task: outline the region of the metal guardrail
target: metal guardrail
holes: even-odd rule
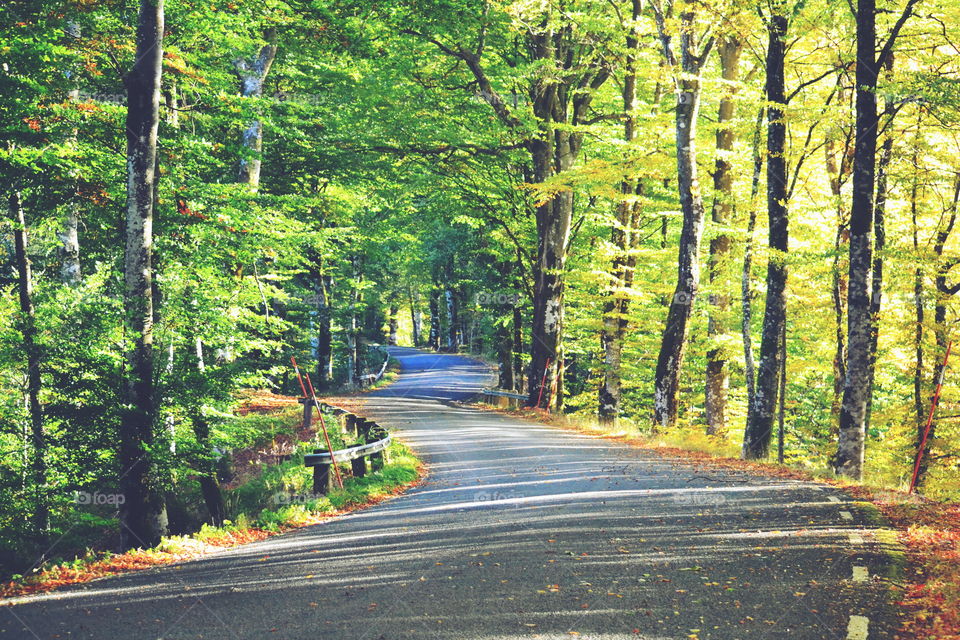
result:
[[[336,462],[344,462],[353,460],[364,457],[386,450],[391,442],[391,435],[375,442],[365,444],[345,449],[334,451],[334,458]],[[331,454],[327,451],[318,450],[311,454],[304,455],[304,465],[310,467],[325,464],[329,465],[331,462]]]
[[[528,399],[528,395],[514,393],[495,389],[484,389],[481,393],[484,402],[501,407],[516,408],[525,404]]]
[[[383,351],[385,357],[380,370],[376,373],[371,373],[358,376],[355,379],[361,387],[370,386],[380,380],[385,373],[390,360],[389,353],[377,344],[376,348]]]
[[[350,461],[353,477],[363,477],[367,471],[366,459],[370,458],[370,466],[375,471],[380,469],[387,463],[387,450],[392,441],[391,437],[384,428],[374,422],[343,409],[324,402],[314,402],[312,398],[304,398],[304,428],[310,427],[315,406],[323,411],[332,413],[344,433],[361,439],[365,444],[334,451],[332,456],[329,450],[315,449],[313,453],[304,455],[304,466],[313,468],[313,493],[318,494],[327,494],[332,488],[331,470],[334,464]]]
[[[508,392],[496,389],[485,389],[482,391],[483,395],[487,395],[499,397],[503,397],[521,400],[527,400],[528,396],[524,394],[519,394],[511,392]]]

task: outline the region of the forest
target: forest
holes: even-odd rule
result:
[[[110,530],[121,548],[150,546],[171,530],[189,528],[184,502],[207,503],[199,519],[221,525],[221,459],[255,437],[238,407],[247,389],[300,395],[289,361],[295,355],[323,392],[347,388],[379,362],[375,345],[392,344],[475,354],[496,364],[500,389],[525,394],[528,404],[570,418],[734,450],[747,460],[773,460],[893,488],[917,484],[919,493],[943,501],[960,496],[960,382],[948,357],[958,312],[960,248],[960,5],[950,0],[189,0],[9,0],[0,5],[0,180],[5,212],[0,230],[0,562],[7,573],[21,569],[68,532],[82,545]],[[90,496],[121,496],[119,509],[90,509]]]

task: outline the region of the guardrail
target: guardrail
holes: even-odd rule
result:
[[[364,444],[334,451],[332,456],[327,449],[315,449],[313,453],[304,455],[304,466],[313,468],[313,493],[327,495],[333,487],[331,468],[332,464],[350,461],[352,476],[363,477],[367,471],[367,458],[370,458],[370,468],[374,471],[381,470],[387,461],[387,450],[392,440],[384,427],[372,421],[335,406],[319,401],[319,409],[331,412],[346,436],[362,439]],[[309,428],[312,421],[314,404],[313,399],[302,399],[304,406],[304,427]]]
[[[358,386],[363,387],[367,387],[371,386],[381,379],[385,373],[389,362],[389,353],[381,347],[377,346],[376,348],[384,352],[384,360],[380,369],[377,373],[372,373],[356,376],[355,380]]]
[[[501,407],[516,408],[525,403],[528,399],[527,395],[504,391],[497,389],[484,389],[481,393],[483,401],[486,403]]]

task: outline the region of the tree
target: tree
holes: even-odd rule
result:
[[[153,337],[153,231],[156,179],[157,136],[159,121],[160,80],[162,71],[164,22],[164,0],[141,0],[139,12],[135,62],[125,81],[127,89],[127,186],[126,239],[124,260],[126,329],[128,333],[126,408],[120,430],[120,447],[121,483],[124,499],[121,510],[123,547],[149,547],[157,543],[166,530],[166,514],[155,471],[151,448],[155,415]]]
[[[621,383],[623,341],[628,328],[629,297],[627,292],[633,283],[639,237],[638,225],[641,208],[638,197],[642,195],[643,182],[635,176],[626,176],[620,183],[621,202],[617,203],[615,218],[611,227],[611,243],[614,253],[609,276],[610,280],[603,305],[603,327],[601,331],[601,346],[604,352],[603,371],[598,400],[598,416],[601,423],[616,424],[620,413],[622,396]],[[633,0],[631,4],[630,25],[626,30],[626,51],[622,94],[623,108],[623,139],[629,146],[636,138],[637,79],[638,53],[641,38],[635,26],[641,17],[642,5],[641,0]]]
[[[722,227],[731,223],[734,210],[733,172],[731,158],[736,137],[733,123],[739,79],[739,64],[744,42],[736,35],[725,35],[720,40],[717,48],[725,90],[718,109],[716,139],[717,154],[713,174],[714,197],[710,221]],[[708,329],[708,334],[721,344],[711,346],[708,351],[705,387],[707,428],[708,433],[715,434],[723,430],[725,423],[725,413],[729,380],[727,348],[721,343],[728,332],[726,316],[729,305],[729,296],[724,292],[716,292],[711,295],[711,313]],[[733,238],[725,229],[710,241],[709,277],[711,285],[722,285],[728,272]]]
[[[677,184],[683,222],[678,251],[677,282],[665,322],[655,375],[653,422],[655,430],[674,426],[678,416],[679,381],[688,341],[689,324],[700,281],[700,248],[704,227],[705,210],[698,178],[696,135],[701,98],[701,72],[715,41],[708,28],[703,35],[697,33],[697,16],[693,5],[686,5],[679,16],[680,31],[678,52],[674,44],[675,36],[668,30],[668,20],[672,19],[673,2],[665,11],[659,0],[652,3],[664,60],[671,70],[677,98],[675,117],[675,138],[677,170]]]
[[[871,356],[875,319],[872,315],[871,279],[873,264],[873,239],[877,128],[879,123],[876,94],[879,72],[892,52],[897,38],[918,0],[909,0],[878,55],[876,51],[876,0],[858,0],[856,18],[857,57],[856,76],[856,130],[852,178],[853,192],[850,221],[849,278],[848,283],[848,348],[845,382],[839,422],[839,439],[834,464],[836,473],[859,479],[862,475],[865,450],[864,442],[873,366]]]
[[[743,445],[743,456],[749,459],[764,458],[768,452],[779,395],[781,373],[784,366],[785,351],[781,347],[786,320],[786,301],[788,233],[788,179],[785,153],[786,137],[786,124],[784,120],[784,109],[786,105],[785,78],[786,41],[788,22],[783,3],[770,4],[773,11],[767,18],[768,40],[766,63],[767,137],[767,202],[770,254],[768,263],[766,303],[755,394],[749,410]]]
[[[14,225],[14,235],[20,309],[20,328],[27,367],[27,397],[30,419],[32,455],[32,478],[35,494],[33,520],[36,535],[39,540],[46,539],[50,526],[50,511],[47,480],[47,440],[44,430],[44,417],[40,397],[42,387],[40,346],[37,340],[36,317],[33,299],[33,278],[30,260],[27,251],[27,239],[26,226],[20,192],[15,189],[9,196],[9,209]]]

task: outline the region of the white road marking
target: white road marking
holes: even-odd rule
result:
[[[849,540],[851,544],[856,545],[861,545],[865,543],[864,538],[858,533],[849,533]]]
[[[869,620],[867,617],[854,615],[850,617],[848,627],[847,640],[867,640],[868,636]]]
[[[839,514],[841,518],[847,521],[851,521],[853,520],[853,516],[851,512],[847,511],[840,511]]]
[[[867,567],[859,566],[852,566],[852,580],[855,582],[866,582],[869,578],[869,573]]]
[[[836,496],[831,496],[833,495],[827,497],[830,502],[836,503],[840,503],[840,499]]]

